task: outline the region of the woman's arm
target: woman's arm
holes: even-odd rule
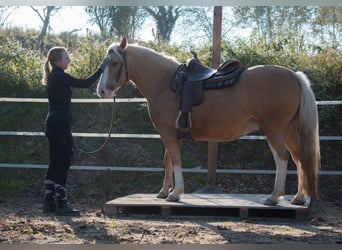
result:
[[[68,85],[72,87],[85,88],[89,88],[100,76],[104,71],[105,67],[106,67],[110,60],[110,59],[107,55],[102,61],[99,66],[97,70],[91,75],[85,79],[76,78],[70,75],[65,73],[66,78],[65,81]]]
[[[93,74],[84,79],[74,77],[69,74],[65,73],[65,78],[63,82],[72,87],[85,88],[89,88],[100,76],[103,72],[104,71],[100,68],[98,68]]]

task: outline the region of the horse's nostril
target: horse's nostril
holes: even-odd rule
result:
[[[102,89],[101,94],[105,94],[105,91],[103,90]]]

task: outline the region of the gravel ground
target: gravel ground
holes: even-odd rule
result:
[[[107,216],[104,212],[104,206],[107,201],[130,194],[143,193],[155,193],[160,187],[161,175],[148,173],[114,172],[97,173],[84,171],[71,171],[69,177],[68,196],[72,205],[81,211],[81,217],[60,217],[42,214],[42,198],[43,188],[41,182],[44,176],[45,171],[12,171],[10,182],[17,180],[23,180],[25,188],[21,191],[10,194],[0,193],[0,243],[37,243],[42,244],[46,243],[89,244],[99,243],[130,244],[227,244],[231,243],[254,244],[265,243],[278,244],[299,243],[322,244],[342,244],[342,189],[340,176],[320,176],[319,187],[320,194],[318,199],[312,200],[308,219],[304,221],[288,219],[254,218],[242,219],[234,217],[215,218],[205,217],[164,217],[160,215],[120,215],[113,217]],[[261,194],[268,194],[272,188],[274,177],[258,175],[218,175],[217,182],[226,193]],[[185,174],[185,184],[187,193],[191,193],[201,187],[205,176]],[[293,194],[296,190],[296,176],[288,176],[287,181],[287,194]]]

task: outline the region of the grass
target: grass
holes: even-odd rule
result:
[[[9,195],[24,191],[25,187],[25,180],[18,177],[22,174],[21,172],[23,171],[16,169],[0,169],[0,194],[5,194]]]

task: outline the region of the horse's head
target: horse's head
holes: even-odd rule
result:
[[[104,98],[110,98],[114,95],[115,91],[119,89],[124,83],[128,81],[128,74],[126,60],[126,52],[128,44],[126,36],[124,37],[119,45],[112,44],[108,49],[107,54],[110,60],[103,73],[101,77],[97,86],[97,93],[99,97]]]

